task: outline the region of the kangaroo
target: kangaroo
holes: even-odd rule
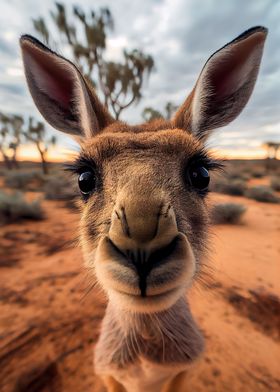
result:
[[[202,270],[206,251],[209,220],[206,202],[211,172],[220,167],[220,163],[206,148],[205,141],[214,129],[226,125],[237,117],[247,103],[256,82],[267,32],[266,28],[259,26],[248,30],[217,51],[207,60],[192,91],[171,120],[156,120],[143,124],[131,126],[122,121],[116,121],[98,98],[92,86],[74,64],[48,48],[32,36],[24,35],[20,38],[25,73],[30,92],[37,107],[49,124],[58,130],[69,134],[79,141],[81,148],[78,156],[71,166],[71,170],[76,174],[81,196],[80,238],[86,265],[104,289],[108,302],[94,356],[95,372],[102,377],[109,392],[126,391],[130,392],[185,391],[184,374],[204,350],[203,336],[192,316],[186,294],[188,289],[197,278]]]

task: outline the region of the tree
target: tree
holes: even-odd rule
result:
[[[56,138],[53,136],[48,139],[44,123],[37,120],[37,124],[33,118],[34,117],[29,117],[28,125],[27,130],[23,132],[24,135],[27,141],[34,143],[40,155],[42,165],[42,169],[44,174],[48,174],[48,169],[46,157],[49,147],[56,144]]]
[[[145,121],[151,121],[155,119],[165,119],[169,120],[172,116],[173,113],[177,110],[177,106],[175,105],[171,102],[167,102],[164,109],[164,113],[161,112],[151,107],[146,107],[142,112],[142,117],[143,117]]]
[[[17,159],[17,155],[18,147],[20,146],[22,133],[22,128],[24,123],[24,119],[19,115],[7,115],[0,112],[0,121],[1,125],[0,130],[0,152],[6,165],[7,169],[12,169],[13,167],[18,168],[19,166]]]
[[[150,121],[157,119],[162,119],[164,118],[163,114],[159,111],[150,107],[146,107],[142,112],[142,116],[144,120],[149,122]]]
[[[263,145],[267,150],[268,158],[271,159],[277,159],[277,154],[278,150],[280,147],[280,143],[272,142],[267,142]]]
[[[17,155],[18,147],[20,146],[21,142],[21,138],[23,129],[24,121],[23,117],[19,115],[12,115],[10,119],[10,123],[12,130],[13,138],[11,142],[10,143],[10,148],[12,151],[12,155],[11,160],[14,167],[18,168],[19,166],[17,159]]]
[[[168,120],[170,120],[172,116],[176,111],[178,108],[178,106],[173,103],[169,101],[170,102],[167,102],[165,106],[165,110],[166,116],[164,117]]]
[[[60,3],[55,3],[55,10],[50,13],[53,22],[57,29],[60,36],[60,40],[62,44],[67,44],[71,50],[73,58],[75,62],[88,79],[90,79],[102,95],[104,103],[114,114],[117,120],[119,118],[123,110],[141,99],[144,79],[149,76],[154,66],[154,61],[152,57],[137,49],[123,51],[123,60],[119,62],[107,61],[105,58],[106,44],[108,32],[112,30],[114,25],[113,18],[108,8],[102,8],[97,12],[92,10],[86,13],[79,6],[73,6],[72,11],[72,23],[70,20],[64,4]],[[39,33],[46,43],[58,47],[58,42],[53,39],[52,33],[53,29],[48,26],[44,18],[40,17],[33,20],[34,29]]]
[[[1,113],[0,114],[1,127],[0,130],[0,152],[3,158],[3,160],[7,168],[7,169],[11,169],[11,166],[9,156],[7,150],[8,140],[9,130],[8,126],[9,122],[9,117]]]

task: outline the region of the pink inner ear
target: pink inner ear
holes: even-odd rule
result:
[[[210,84],[219,98],[223,98],[232,94],[240,88],[246,81],[254,66],[254,53],[256,49],[256,37],[249,37],[248,39],[238,43],[227,49],[216,54],[215,64],[210,71],[209,80],[210,78]]]
[[[247,63],[240,58],[230,57],[229,59],[217,66],[217,67],[210,75],[210,84],[215,92],[215,95],[221,98],[231,95],[241,87],[245,82],[248,74],[250,70]]]
[[[58,60],[54,57],[41,51],[33,51],[32,55],[27,57],[34,81],[39,89],[49,96],[50,99],[57,101],[59,105],[66,109],[70,107],[70,102],[73,96],[74,84],[74,76],[71,78],[72,73],[71,66]]]

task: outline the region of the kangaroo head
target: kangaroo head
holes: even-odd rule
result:
[[[262,27],[256,27],[247,31],[213,54],[205,64],[191,93],[172,119],[168,121],[159,120],[136,126],[130,126],[113,118],[99,100],[93,89],[74,64],[55,53],[31,36],[22,36],[21,43],[25,72],[30,92],[40,112],[54,128],[70,134],[79,139],[81,147],[79,156],[72,166],[77,176],[82,198],[81,241],[87,265],[92,270],[112,301],[123,308],[137,312],[155,312],[171,307],[182,295],[200,270],[201,260],[206,244],[208,216],[205,202],[211,173],[219,164],[206,149],[204,142],[212,130],[225,125],[236,118],[245,106],[251,94],[257,77],[267,30]]]

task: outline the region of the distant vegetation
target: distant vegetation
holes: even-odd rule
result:
[[[246,182],[242,179],[232,178],[234,179],[225,177],[221,179],[220,178],[215,181],[211,188],[214,192],[217,192],[231,195],[236,196],[243,196],[247,188]]]
[[[14,189],[18,189],[28,191],[36,191],[40,190],[47,180],[47,177],[45,176],[37,170],[33,170],[29,171],[15,171],[7,172],[4,179],[5,186]]]
[[[50,146],[54,146],[56,143],[56,138],[53,136],[48,138],[45,128],[44,123],[37,121],[37,122],[31,117],[29,117],[27,130],[23,131],[23,134],[27,141],[34,144],[40,156],[42,165],[42,169],[44,174],[48,174],[48,168],[46,159],[46,155]]]
[[[222,204],[218,204],[214,205],[211,211],[211,215],[212,221],[215,224],[236,224],[240,222],[242,217],[246,210],[246,208],[244,205],[237,203],[220,203]]]
[[[280,147],[280,143],[269,141],[267,143],[266,141],[263,145],[267,150],[267,154],[268,158],[272,159],[276,159],[277,157],[277,153]]]
[[[56,175],[56,176],[51,177],[45,185],[44,188],[45,198],[49,200],[58,200],[71,201],[75,199],[75,198],[79,193],[72,181],[71,181],[64,175],[59,175],[61,176]]]
[[[280,202],[280,198],[273,192],[273,189],[268,186],[258,185],[260,186],[256,186],[249,188],[246,192],[246,196],[249,198],[262,202],[274,203],[278,203]]]
[[[61,164],[49,164],[49,174],[43,174],[39,169],[38,164],[22,162],[20,169],[14,170],[3,170],[4,164],[0,164],[0,180],[4,187],[14,192],[0,193],[0,224],[14,222],[24,219],[42,219],[44,216],[41,204],[41,200],[46,199],[46,200],[57,201],[67,208],[76,209],[78,205],[77,201],[79,193],[76,179],[72,179],[70,175],[62,170]],[[260,174],[258,173],[263,173],[260,164],[251,166],[249,162],[243,163],[243,170],[238,170],[238,164],[234,162],[228,162],[228,172],[213,179],[211,190],[215,192],[219,192],[233,196],[241,196],[250,198],[259,202],[280,203],[280,195],[276,193],[280,191],[280,177],[276,169],[274,175],[269,178],[260,180],[261,183],[265,182],[271,185],[251,185],[258,183]],[[239,203],[225,202],[215,204],[212,210],[211,215],[211,219],[214,224],[237,224],[241,221],[246,209],[244,205]],[[28,194],[28,199],[24,198],[22,192],[38,192],[40,195],[40,200],[29,202],[29,196],[34,200],[34,196]]]
[[[60,165],[52,166],[51,172],[46,175],[37,170],[35,162],[28,170],[23,162],[24,170],[14,171],[6,171],[1,179],[4,183],[5,188],[12,189],[12,192],[8,192],[0,191],[0,224],[15,222],[24,219],[30,219],[37,220],[45,218],[41,204],[43,199],[50,200],[63,201],[66,208],[77,209],[76,199],[79,194],[77,183],[66,173],[62,169]],[[28,201],[25,197],[23,192],[36,192],[41,195],[34,201]],[[32,198],[35,198],[30,194]]]
[[[52,173],[45,175],[37,170],[33,169],[31,170],[20,171],[12,172],[6,172],[4,179],[4,183],[6,187],[16,190],[25,191],[39,192],[44,193],[45,198],[49,200],[62,200],[67,201],[72,200],[79,194],[78,190],[77,185],[62,169],[59,171],[52,171]]]
[[[56,141],[56,137],[50,137],[47,133],[43,122],[37,121],[30,117],[26,120],[23,116],[17,115],[7,115],[0,112],[0,154],[2,155],[2,159],[7,169],[10,170],[14,168],[18,169],[20,165],[17,159],[17,155],[18,149],[21,145],[29,143],[33,145],[37,150],[41,159],[43,173],[48,174],[48,169],[46,157],[48,150],[51,145],[55,145]]]
[[[7,115],[0,112],[0,155],[5,164],[7,169],[18,168],[19,166],[17,159],[17,154],[20,143],[21,145],[23,135],[22,134],[22,129],[24,120],[21,116],[15,115]]]
[[[271,186],[274,191],[276,191],[280,192],[280,177],[273,176],[271,179]]]
[[[3,224],[17,222],[24,219],[40,220],[44,218],[44,215],[40,200],[39,199],[34,201],[28,202],[24,197],[23,193],[19,192],[13,193],[7,193],[0,191],[0,224]]]
[[[145,121],[151,121],[157,119],[167,119],[167,120],[171,119],[171,118],[173,114],[177,109],[178,107],[171,102],[167,102],[166,104],[163,112],[160,111],[151,107],[146,107],[142,112],[142,116]]]

